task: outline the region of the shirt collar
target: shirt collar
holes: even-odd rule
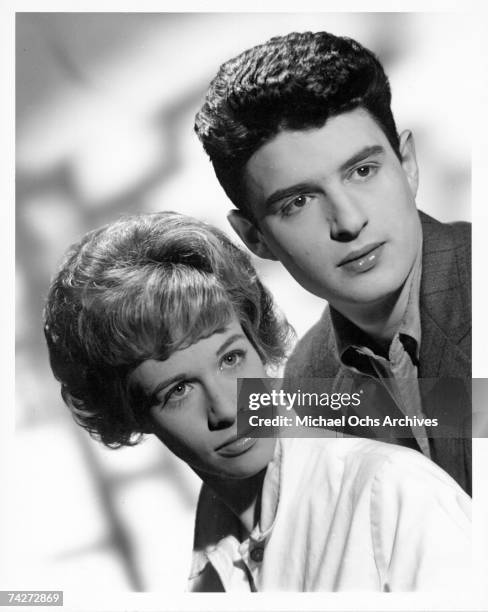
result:
[[[403,319],[398,332],[401,339],[403,334],[415,341],[415,356],[418,361],[421,341],[420,299],[420,291],[422,268],[422,244],[420,243],[419,248],[411,275],[409,295],[407,305]],[[408,346],[404,347],[408,350]]]

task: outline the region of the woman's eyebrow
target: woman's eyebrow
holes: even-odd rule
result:
[[[226,339],[216,352],[216,355],[219,356],[233,343],[237,340],[243,339],[244,341],[245,337],[242,333],[236,333]]]
[[[180,381],[184,380],[188,378],[188,374],[184,372],[181,372],[159,382],[148,394],[150,401],[154,401],[156,397],[161,390],[174,383]],[[224,341],[220,347],[216,350],[216,355],[219,356],[233,343],[238,340],[243,340],[247,337],[241,333],[236,333],[231,336]]]
[[[184,380],[188,377],[186,373],[182,372],[160,382],[155,387],[149,394],[150,402],[155,401],[156,397],[160,391],[175,382],[179,381]]]

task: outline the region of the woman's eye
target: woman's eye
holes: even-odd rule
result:
[[[220,369],[222,370],[226,369],[230,369],[238,366],[244,360],[245,352],[241,350],[236,350],[228,353],[223,356],[220,362]]]
[[[190,391],[190,384],[183,382],[181,382],[172,387],[166,395],[164,404],[174,404],[179,402],[187,396]]]
[[[375,165],[365,164],[354,169],[352,173],[352,178],[357,180],[366,179],[370,178],[376,174],[379,168]]]
[[[362,177],[368,176],[370,171],[370,167],[366,166],[362,166],[356,170],[357,174]]]
[[[307,205],[311,198],[311,196],[307,195],[300,195],[295,197],[289,201],[281,208],[281,212],[282,216],[289,216],[296,212],[300,209]]]

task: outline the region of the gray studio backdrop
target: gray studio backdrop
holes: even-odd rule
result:
[[[58,386],[51,376],[41,330],[41,311],[49,280],[67,246],[87,231],[124,213],[172,209],[197,216],[228,231],[225,215],[229,205],[193,132],[193,119],[207,85],[221,62],[247,47],[292,30],[324,29],[356,38],[379,54],[392,81],[394,110],[399,129],[411,128],[415,134],[421,174],[419,207],[443,220],[470,219],[470,144],[464,126],[470,84],[465,66],[469,59],[469,25],[461,15],[387,13],[341,14],[234,14],[220,13],[152,14],[26,13],[17,15],[16,53],[17,149],[17,358],[16,457],[12,463],[18,487],[13,503],[16,520],[10,531],[16,545],[9,576],[4,578],[10,587],[82,588],[145,591],[183,591],[189,565],[193,514],[198,488],[197,478],[152,439],[135,448],[113,451],[102,448],[75,427],[60,400]],[[318,317],[324,304],[301,289],[277,263],[257,261],[255,265],[300,336]]]

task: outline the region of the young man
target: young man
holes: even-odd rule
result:
[[[355,41],[322,32],[280,36],[251,49],[224,64],[210,86],[206,101],[196,118],[196,131],[212,161],[218,180],[238,210],[230,213],[228,220],[247,246],[260,257],[280,260],[302,286],[329,303],[320,321],[302,339],[288,362],[286,376],[333,378],[335,390],[344,391],[371,385],[369,408],[398,419],[409,427],[399,428],[391,441],[416,448],[444,468],[469,492],[471,485],[471,444],[469,382],[471,376],[470,247],[470,227],[465,223],[445,225],[416,210],[418,176],[413,137],[408,130],[398,135],[390,106],[391,96],[388,80],[378,59]],[[428,426],[437,421],[442,427]]]

